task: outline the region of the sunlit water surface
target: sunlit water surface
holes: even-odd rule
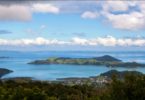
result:
[[[125,68],[121,67],[115,68],[110,68],[103,66],[85,65],[31,65],[26,63],[39,59],[45,59],[49,57],[79,57],[77,58],[96,57],[106,55],[110,55],[115,57],[124,61],[136,61],[141,63],[145,63],[145,52],[122,52],[107,52],[81,51],[61,51],[57,52],[59,51],[32,52],[24,52],[0,51],[0,57],[3,56],[9,57],[11,58],[1,59],[0,60],[0,68],[7,68],[14,71],[14,72],[11,73],[4,76],[3,78],[18,77],[31,77],[35,79],[42,80],[54,80],[58,78],[77,77],[86,77],[99,75],[101,73],[114,69],[121,71],[126,70],[141,71],[139,72],[145,73],[145,68],[141,67],[135,68]]]

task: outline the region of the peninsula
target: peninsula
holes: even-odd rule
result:
[[[134,62],[124,62],[119,59],[113,57],[108,55],[105,55],[100,57],[84,58],[77,58],[61,57],[53,57],[43,60],[36,60],[29,63],[27,64],[37,64],[35,65],[44,64],[66,64],[81,65],[103,65],[109,67],[145,67],[145,64]]]
[[[0,68],[0,78],[5,75],[10,73],[14,71],[8,69],[2,68]]]

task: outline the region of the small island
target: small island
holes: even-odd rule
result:
[[[4,56],[0,56],[0,59],[9,59],[11,57]]]
[[[80,65],[101,65],[109,67],[145,67],[145,64],[134,62],[124,62],[119,59],[113,57],[108,55],[105,55],[100,57],[84,58],[77,58],[61,57],[52,57],[45,60],[36,60],[29,63],[27,64],[37,64],[35,65],[44,64],[65,64]]]

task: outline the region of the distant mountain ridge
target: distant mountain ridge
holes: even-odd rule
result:
[[[115,61],[120,62],[122,61],[118,59],[109,55],[105,55],[103,56],[94,58],[97,60],[100,61]]]

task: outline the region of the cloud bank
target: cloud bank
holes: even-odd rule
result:
[[[116,38],[112,36],[108,36],[104,37],[99,37],[92,39],[87,39],[83,38],[75,37],[70,40],[66,41],[54,39],[48,39],[41,37],[39,37],[35,39],[18,39],[12,40],[4,39],[0,39],[0,46],[43,46],[46,45],[44,46],[56,45],[54,46],[59,45],[66,45],[64,46],[71,45],[88,46],[98,46],[111,47],[120,46],[124,47],[133,46],[138,46],[140,47],[145,46],[145,38],[138,38],[140,37],[136,38]]]

